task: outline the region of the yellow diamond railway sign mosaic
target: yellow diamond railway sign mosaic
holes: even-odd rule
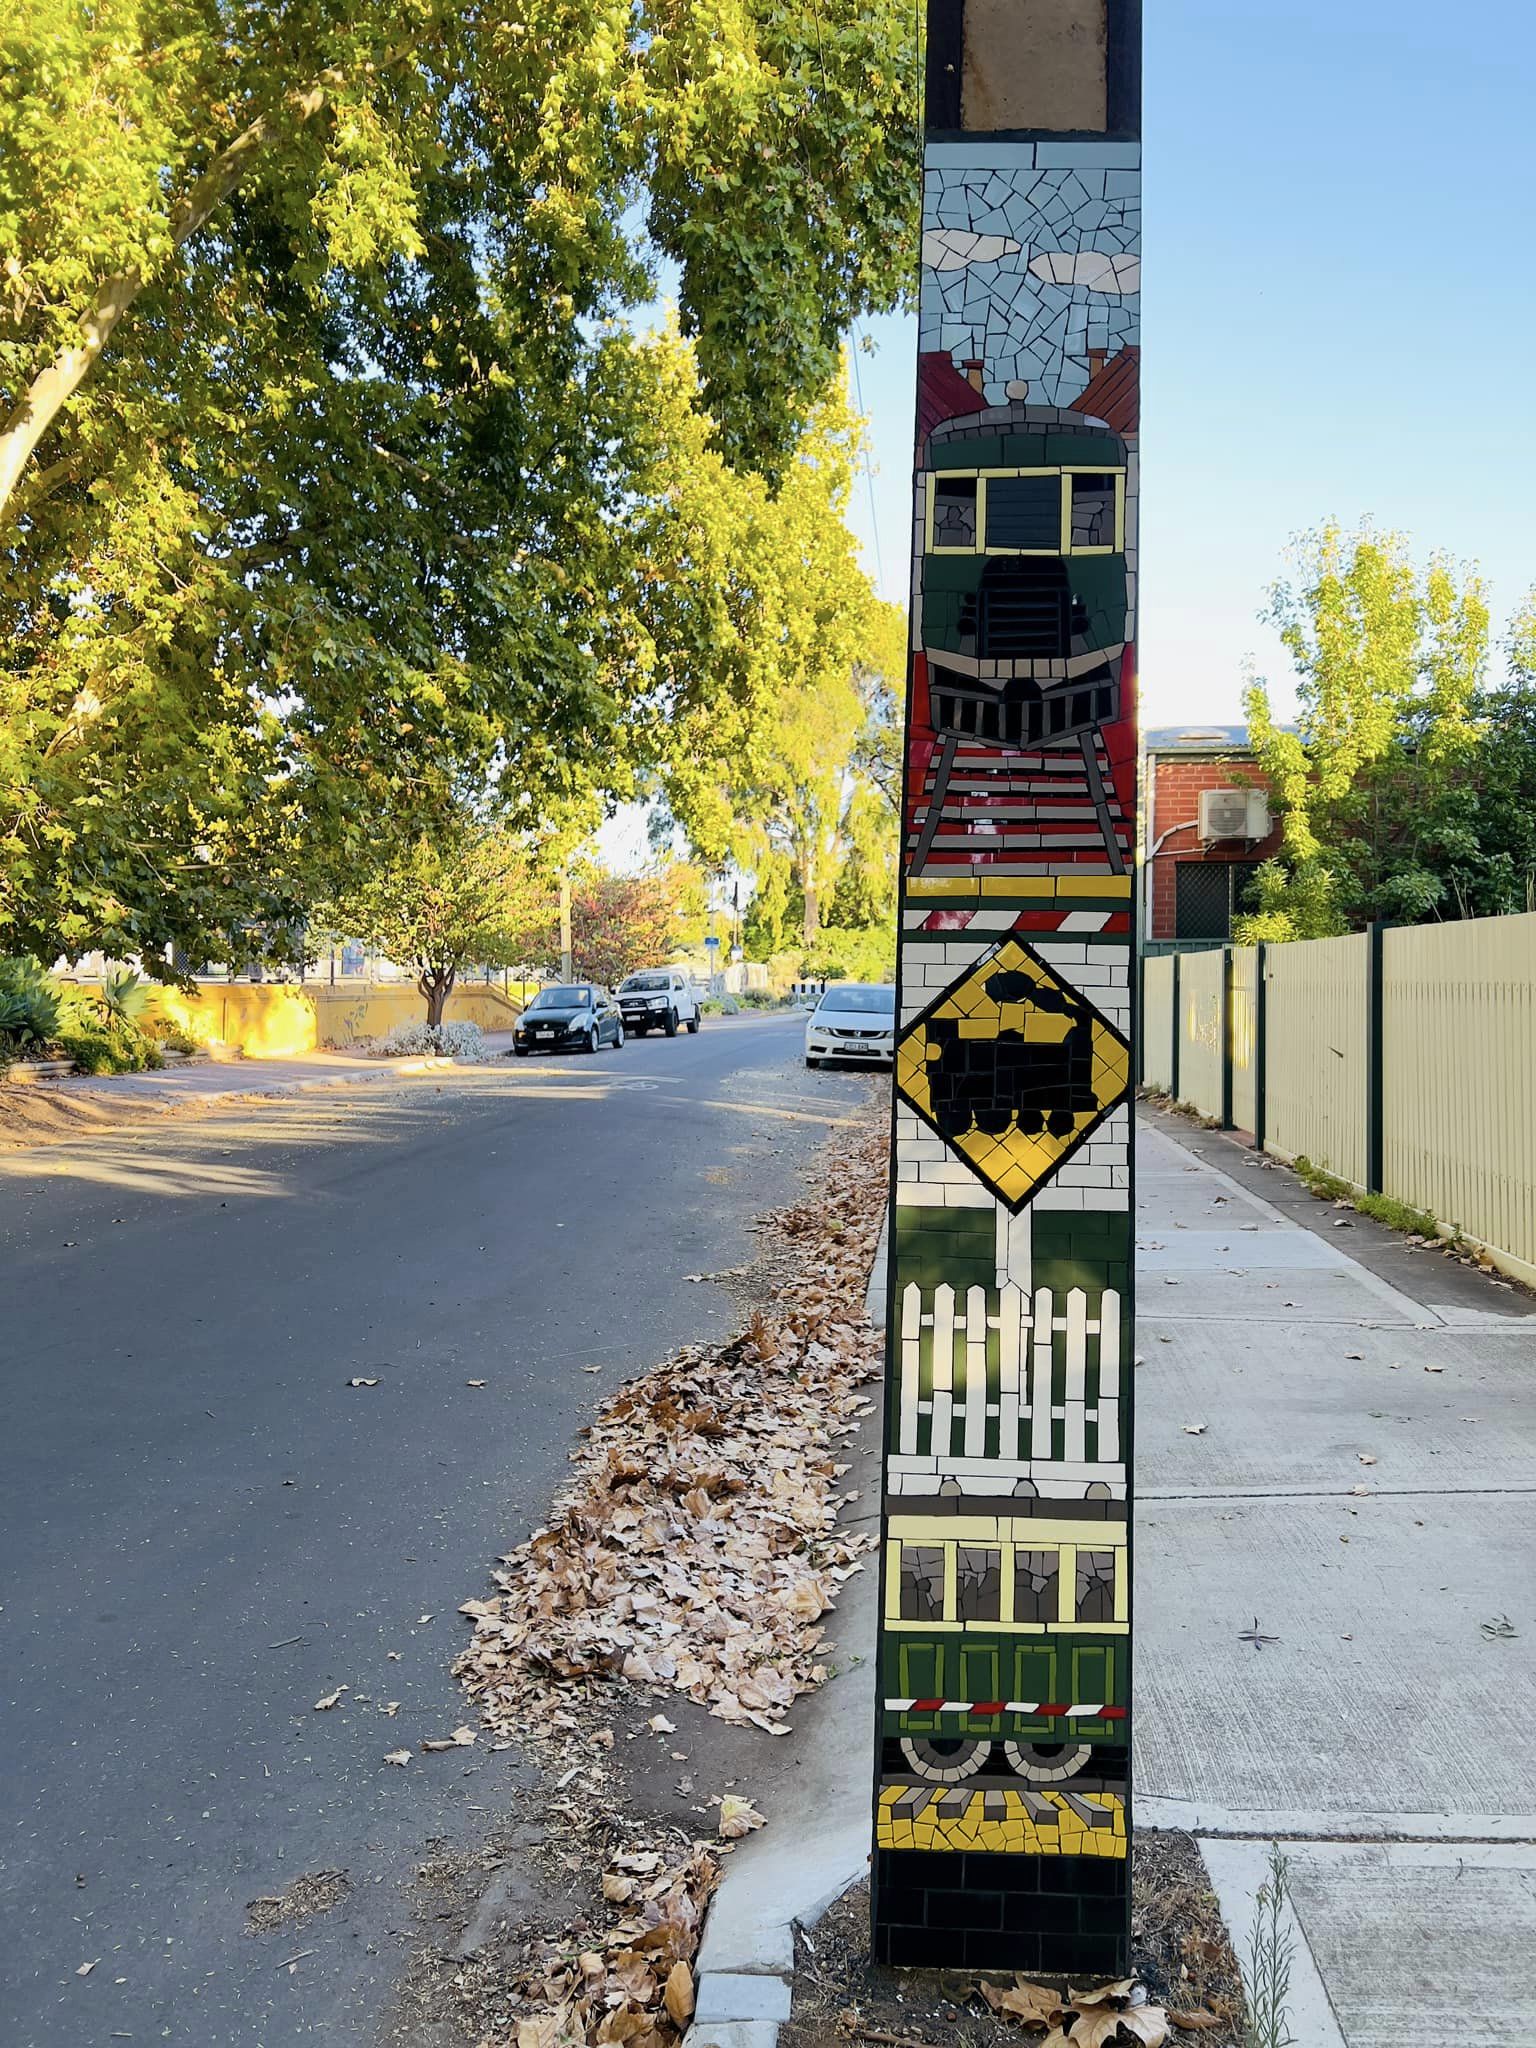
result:
[[[896,1081],[899,1094],[969,1166],[988,1189],[1015,1213],[1047,1182],[1128,1094],[1132,1054],[1125,1038],[1088,1000],[1027,944],[1008,939],[961,975],[905,1031],[897,1048]]]

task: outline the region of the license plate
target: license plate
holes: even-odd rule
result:
[[[541,1039],[552,1039],[557,1035],[553,1029],[540,1029],[534,1035]]]

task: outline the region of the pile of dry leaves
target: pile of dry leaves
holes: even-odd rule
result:
[[[994,2013],[1019,2020],[1027,2033],[1044,2033],[1043,2048],[1130,2048],[1130,2044],[1144,2044],[1144,2048],[1162,2048],[1173,2039],[1172,2028],[1193,2032],[1221,2027],[1221,2021],[1209,2013],[1168,2009],[1148,2002],[1144,1990],[1129,1978],[1093,1991],[1055,1992],[1020,1978],[1008,1989],[983,1981],[977,1990]]]
[[[574,1456],[576,1472],[550,1523],[500,1563],[497,1598],[463,1604],[476,1629],[455,1669],[492,1729],[524,1741],[573,1725],[561,1707],[595,1682],[617,1678],[683,1692],[721,1718],[783,1734],[791,1702],[824,1680],[818,1623],[875,1538],[837,1530],[838,1510],[857,1494],[838,1485],[848,1471],[836,1449],[873,1405],[863,1390],[880,1372],[880,1343],[865,1314],[864,1295],[885,1201],[885,1133],[872,1119],[832,1164],[817,1202],[766,1220],[789,1255],[789,1273],[770,1313],[756,1312],[744,1333],[721,1345],[688,1347],[606,1403]]]
[[[604,1897],[624,1907],[623,1917],[591,1946],[573,1953],[567,1941],[540,1943],[514,1987],[521,1999],[539,2009],[515,2022],[514,2048],[574,2048],[574,2044],[630,2044],[630,2048],[667,2048],[686,2028],[694,2007],[692,1960],[698,1948],[705,1908],[719,1876],[719,1863],[707,1844],[693,1843],[679,1856],[650,1848],[615,1854],[603,1878]]]

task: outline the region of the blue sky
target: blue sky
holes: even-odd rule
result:
[[[1418,546],[1480,561],[1501,614],[1536,580],[1535,529],[1525,494],[1536,469],[1536,406],[1525,389],[1536,315],[1531,248],[1536,145],[1531,105],[1536,25],[1528,5],[1496,0],[1459,10],[1423,0],[1155,1],[1147,8],[1142,669],[1146,724],[1237,720],[1244,658],[1251,655],[1287,704],[1288,659],[1256,617],[1291,536],[1330,515],[1404,529]],[[905,601],[916,322],[893,317],[861,325],[877,346],[858,366],[873,439],[875,517],[862,484],[849,514],[871,568],[886,595]]]

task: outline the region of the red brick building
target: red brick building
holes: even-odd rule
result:
[[[1218,943],[1229,939],[1233,917],[1248,907],[1248,894],[1257,865],[1280,849],[1278,823],[1266,783],[1249,748],[1246,726],[1151,729],[1143,742],[1143,944],[1161,950],[1175,943]]]

